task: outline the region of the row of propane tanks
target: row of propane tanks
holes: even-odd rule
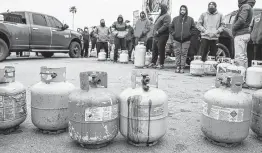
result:
[[[149,50],[149,52],[146,52],[146,48],[143,43],[144,42],[139,42],[137,46],[133,50],[131,56],[131,61],[133,61],[135,66],[138,67],[143,68],[141,67],[148,66],[151,62],[152,58],[152,54]],[[119,49],[118,52],[119,59],[117,60],[121,63],[128,63],[129,61],[129,57],[128,52],[127,50],[123,50]],[[98,54],[98,58],[97,55],[97,50],[94,50],[90,52],[90,56],[93,57],[97,57],[98,61],[105,61],[107,60],[105,51],[106,50],[102,49],[101,50]],[[109,56],[109,58],[112,62],[114,59],[114,45],[112,45],[111,50]]]
[[[107,90],[107,72],[84,72],[80,73],[80,89],[75,89],[74,85],[66,81],[65,74],[67,68],[53,68],[41,67],[41,81],[31,88],[31,116],[33,124],[40,129],[48,131],[55,131],[69,128],[69,134],[72,139],[85,147],[94,148],[105,146],[113,140],[117,135],[119,130],[129,143],[138,146],[150,146],[155,144],[165,135],[167,127],[168,111],[168,97],[162,90],[158,89],[158,71],[133,70],[131,78],[131,88],[126,89],[118,96]],[[201,128],[206,137],[212,140],[222,143],[237,143],[243,141],[248,135],[251,122],[251,129],[260,137],[262,137],[262,90],[256,91],[253,95],[253,99],[242,91],[243,76],[239,75],[234,71],[226,71],[222,79],[217,79],[215,85],[217,86],[205,93],[203,109],[201,121]],[[7,67],[4,69],[0,69],[0,94],[2,95],[0,106],[1,113],[0,120],[0,129],[3,130],[17,126],[25,120],[26,116],[26,105],[25,88],[20,83],[15,82],[14,75],[15,71],[13,67]],[[143,78],[139,81],[138,76]]]
[[[212,75],[216,75],[216,79],[220,79],[224,76],[226,72],[231,72],[235,74],[239,74],[243,77],[244,81],[248,87],[253,88],[261,89],[262,87],[262,61],[253,60],[252,62],[252,66],[246,69],[245,67],[235,65],[235,61],[230,58],[219,58],[217,62],[214,56],[208,56],[206,63],[201,60],[201,56],[195,56],[193,61],[191,62],[190,67],[190,73],[195,76]]]
[[[151,72],[146,74],[141,70],[132,70],[132,87],[125,90],[120,95],[116,95],[107,89],[108,76],[106,72],[84,72],[80,73],[80,89],[76,89],[73,84],[66,81],[66,68],[53,68],[41,67],[41,81],[31,87],[31,119],[33,124],[42,132],[51,134],[64,132],[68,127],[70,137],[84,147],[91,148],[97,148],[105,146],[111,142],[118,134],[119,130],[124,137],[132,144],[138,146],[148,146],[156,144],[159,139],[165,135],[167,123],[168,109],[168,97],[162,90],[158,89],[158,76],[157,72]],[[24,86],[15,80],[15,68],[6,66],[4,69],[0,69],[0,93],[1,97],[0,106],[0,131],[10,131],[11,128],[16,129],[20,124],[24,122],[27,116],[26,97],[26,90]]]

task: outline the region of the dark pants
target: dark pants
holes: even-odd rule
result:
[[[131,56],[133,48],[133,40],[132,39],[130,40],[126,40],[126,47],[128,51],[129,59],[131,59]]]
[[[97,48],[97,56],[98,58],[98,54],[102,48],[105,50],[106,54],[106,58],[110,57],[108,55],[108,43],[106,42],[97,42],[96,46]]]
[[[216,56],[217,51],[218,49],[217,44],[218,40],[211,40],[205,39],[201,39],[200,53],[198,54],[202,56],[202,61],[206,61],[207,55],[210,50],[209,56]]]
[[[97,39],[96,41],[96,39],[92,39],[91,42],[91,46],[92,44],[91,48],[93,51],[96,46]]]
[[[165,47],[169,36],[167,35],[163,35],[165,36],[161,36],[156,39],[154,37],[153,42],[153,46],[152,61],[151,63],[157,64],[156,63],[158,59],[158,54],[160,57],[160,65],[164,65],[165,55]]]
[[[87,57],[88,56],[89,46],[89,40],[88,42],[84,42],[84,47],[81,51],[81,57],[84,57],[82,56]]]
[[[254,60],[262,60],[262,44],[255,44],[254,47]]]
[[[153,38],[151,37],[152,38],[148,38],[146,45],[146,50],[148,53],[149,50],[152,51],[153,42]]]
[[[117,62],[118,56],[118,49],[125,50],[126,50],[126,40],[123,38],[116,38],[114,39],[115,43],[114,57],[114,61]]]

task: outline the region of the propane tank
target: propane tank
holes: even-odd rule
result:
[[[103,61],[107,60],[105,51],[106,50],[102,49],[101,50],[98,54],[98,61]]]
[[[116,137],[118,133],[119,121],[119,103],[118,96],[106,89],[107,87],[107,72],[99,72],[84,72],[80,73],[80,79],[81,89],[75,91],[70,94],[69,99],[70,99],[69,106],[69,134],[72,139],[77,142],[83,147],[92,148],[98,148],[103,147],[107,145]]]
[[[217,72],[216,68],[218,64],[216,61],[216,58],[213,56],[209,56],[208,55],[207,60],[204,64],[204,73],[207,75],[216,75],[216,70]]]
[[[252,104],[251,97],[246,94],[242,92],[243,76],[233,76],[227,75],[225,81],[221,78],[216,80],[216,88],[209,91],[205,93],[204,98],[204,102],[201,123],[201,129],[205,136],[210,139],[220,143],[231,144],[239,143],[247,137],[249,133],[249,129],[251,118],[251,112]]]
[[[74,85],[66,81],[66,67],[58,68],[50,68],[43,66],[40,70],[41,77],[41,81],[33,86],[31,89],[31,115],[32,123],[44,133],[55,132],[55,131],[59,133],[64,132],[68,126],[68,95],[75,89]]]
[[[94,49],[92,51],[91,49],[90,56],[91,57],[97,57],[97,51],[98,50]]]
[[[257,135],[260,140],[262,140],[262,90],[259,90],[255,92],[252,97],[252,115],[251,130]]]
[[[133,70],[131,79],[132,81],[132,88],[129,88],[123,91],[120,96],[120,131],[123,136],[127,139],[128,143],[132,144],[136,146],[151,146],[156,144],[160,138],[161,138],[165,135],[167,126],[168,108],[168,98],[164,91],[158,89],[158,76],[157,72],[153,72],[144,74],[140,74],[145,71],[142,71]],[[136,78],[142,76],[141,87],[136,88],[137,83]],[[149,87],[148,84],[156,86],[154,87]]]
[[[220,58],[218,59],[219,63],[217,66],[216,79],[221,78],[219,77],[223,77],[223,79],[226,73],[226,68],[231,65],[231,58]]]
[[[128,63],[129,59],[128,52],[127,50],[122,50],[121,55],[120,53],[119,59],[120,63]]]
[[[249,87],[254,88],[260,88],[258,89],[262,88],[262,61],[258,61],[254,60],[252,62],[252,67],[250,67],[247,69],[246,76],[246,83]]]
[[[246,68],[243,66],[239,66],[235,65],[235,61],[234,60],[230,61],[233,63],[227,67],[226,70],[227,72],[225,73],[229,73],[231,75],[239,75],[243,76],[243,79],[245,83],[246,73]]]
[[[135,67],[139,68],[143,68],[145,65],[145,59],[146,51],[146,47],[145,47],[143,42],[138,42],[138,44],[135,48],[134,58],[135,56],[134,63]]]
[[[204,63],[201,59],[201,56],[194,56],[194,60],[190,63],[190,74],[197,76],[203,76],[204,74]]]
[[[152,54],[149,50],[149,52],[146,52],[145,61],[145,65],[147,66],[151,63],[152,59]]]
[[[15,81],[15,68],[11,66],[7,66],[5,67],[0,69],[0,131],[6,133],[7,131],[8,135],[11,131],[12,132],[18,128],[20,124],[24,122],[27,116],[26,95],[26,90],[24,86],[20,83]]]

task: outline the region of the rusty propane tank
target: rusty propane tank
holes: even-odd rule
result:
[[[74,85],[66,81],[66,67],[59,68],[55,68],[41,67],[40,72],[41,77],[41,81],[33,86],[31,89],[31,115],[32,123],[43,132],[52,134],[56,132],[59,133],[64,132],[68,126],[68,104],[69,100],[68,97],[71,92],[75,89]]]
[[[120,130],[121,134],[125,137],[130,144],[137,146],[151,146],[156,144],[160,138],[161,138],[165,135],[167,126],[168,108],[168,98],[165,92],[159,89],[158,88],[158,76],[157,72],[145,72],[141,70],[133,70],[131,79],[132,81],[132,88],[129,88],[123,91],[120,96]],[[138,82],[136,81],[137,77],[141,77],[142,74],[142,87],[136,88]],[[154,87],[149,87],[149,84],[156,86]]]
[[[95,71],[96,72],[84,72],[80,73],[80,79],[81,89],[75,91],[70,94],[69,99],[70,99],[69,106],[69,134],[72,139],[77,142],[83,147],[88,148],[100,148],[106,146],[117,136],[119,127],[119,101],[118,96],[111,92],[107,88],[107,73]]]
[[[251,110],[252,106],[251,97],[246,94],[242,92],[243,76],[233,76],[227,75],[225,79],[220,78],[216,80],[216,88],[212,89],[205,93],[204,98],[204,102],[202,115],[201,122],[201,129],[206,137],[214,142],[218,142],[218,145],[226,144],[230,145],[237,144],[244,140],[248,136],[251,118]]]
[[[8,134],[12,132],[18,128],[20,124],[24,122],[27,116],[26,97],[26,90],[24,86],[20,83],[15,81],[15,68],[11,66],[7,66],[1,69],[0,70],[0,133]]]

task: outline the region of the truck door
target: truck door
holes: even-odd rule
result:
[[[68,46],[71,40],[71,35],[70,30],[62,30],[63,26],[63,25],[60,21],[53,17],[49,16],[47,16],[49,22],[51,27],[52,39],[51,48],[54,49],[60,50],[63,49],[68,49]]]
[[[32,19],[31,30],[31,44],[30,44],[32,49],[50,49],[51,41],[51,36],[52,38],[51,31],[50,27],[48,27],[47,20],[45,16],[41,14],[32,13],[31,15]]]

